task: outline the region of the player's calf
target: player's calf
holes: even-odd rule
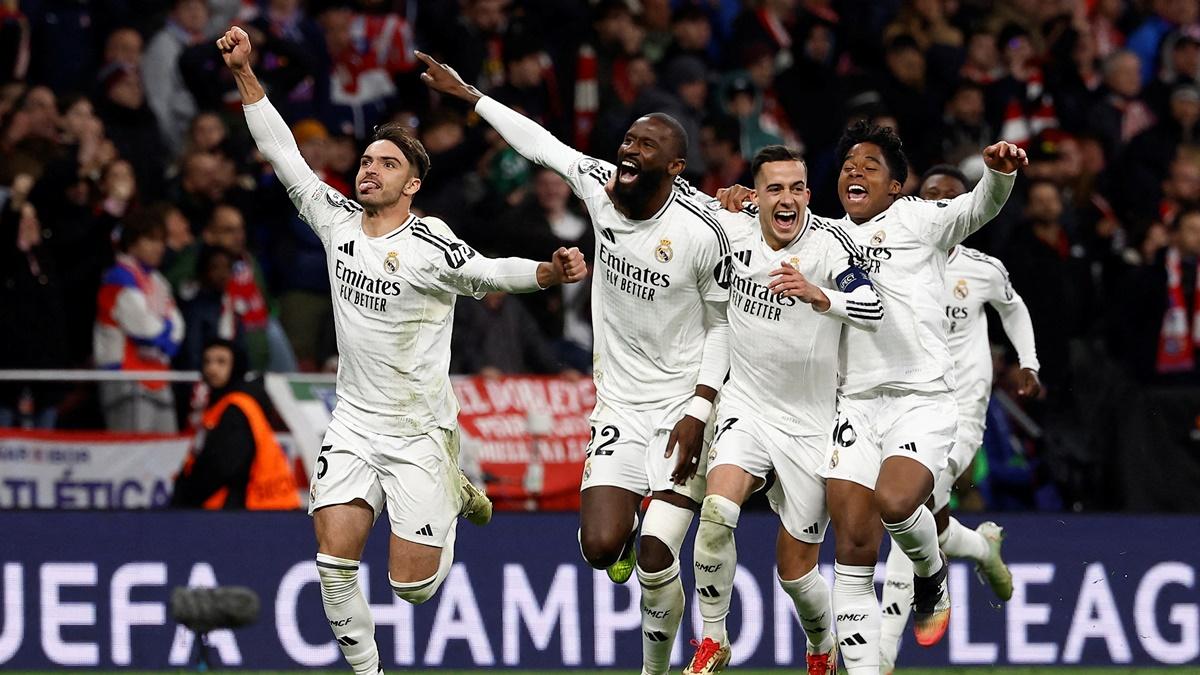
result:
[[[709,638],[720,645],[727,644],[725,620],[728,615],[737,560],[737,554],[734,532],[740,516],[740,505],[720,495],[710,495],[705,498],[701,508],[699,525],[696,536],[694,550],[694,564],[696,586],[704,625],[702,637]]]
[[[378,651],[374,638],[374,623],[368,604],[358,584],[358,561],[317,553],[316,562],[321,589],[321,595],[327,619],[342,653],[357,675],[374,675],[380,668]]]

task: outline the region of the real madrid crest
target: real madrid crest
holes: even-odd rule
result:
[[[881,229],[873,234],[870,241],[872,245],[877,246],[881,245],[884,241],[886,237],[886,233]]]
[[[582,476],[582,481],[586,482],[590,477],[592,469],[591,464],[591,459],[585,460]]]
[[[968,290],[967,281],[964,279],[959,279],[956,284],[953,290],[953,295],[959,300],[965,300],[968,295]]]
[[[671,246],[671,241],[667,239],[662,239],[655,251],[655,259],[662,263],[669,263],[673,258],[673,250]]]
[[[798,269],[800,261],[798,257],[794,256],[789,258],[788,263],[793,269]]]
[[[389,251],[384,261],[383,266],[386,272],[393,274],[396,273],[399,267],[398,254],[394,251]]]
[[[714,465],[716,460],[717,454],[717,448],[713,447],[709,452],[708,457],[708,465],[710,466]]]
[[[830,468],[836,468],[838,464],[839,460],[839,451],[835,448],[832,453],[830,461]]]

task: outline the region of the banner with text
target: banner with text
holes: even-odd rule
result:
[[[0,670],[38,670],[72,667],[163,669],[185,666],[194,638],[168,618],[168,600],[173,586],[246,585],[260,594],[262,614],[255,626],[210,634],[214,656],[225,666],[252,669],[335,668],[345,666],[322,610],[309,519],[298,513],[59,512],[5,514],[5,545],[0,550]],[[949,634],[935,649],[918,649],[907,638],[900,657],[901,666],[1111,664],[1129,665],[1194,664],[1200,659],[1200,591],[1194,542],[1200,541],[1200,519],[1192,517],[1004,516],[1010,535],[1005,547],[1014,574],[1014,598],[1002,606],[975,579],[969,564],[953,563],[949,579],[954,609]],[[500,514],[487,529],[460,529],[455,566],[439,592],[426,604],[414,608],[393,596],[386,581],[386,526],[378,527],[364,555],[361,577],[377,626],[377,638],[384,667],[424,667],[452,669],[638,667],[640,649],[638,584],[617,586],[579,560],[575,517],[567,514]],[[803,664],[804,638],[789,598],[777,588],[772,557],[778,519],[763,513],[747,513],[738,526],[740,555],[730,626],[735,666],[768,668]],[[684,572],[690,601],[674,654],[679,665],[700,623],[689,571]],[[826,542],[822,563],[828,575],[832,542]]]

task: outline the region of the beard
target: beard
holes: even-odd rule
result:
[[[653,196],[657,193],[664,183],[670,183],[672,179],[665,168],[649,169],[643,168],[633,183],[625,184],[614,180],[613,196],[629,211],[635,213],[641,212]]]

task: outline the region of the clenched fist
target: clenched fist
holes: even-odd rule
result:
[[[241,28],[234,26],[227,31],[215,43],[220,50],[225,63],[231,70],[240,70],[249,65],[251,49],[250,36]]]

